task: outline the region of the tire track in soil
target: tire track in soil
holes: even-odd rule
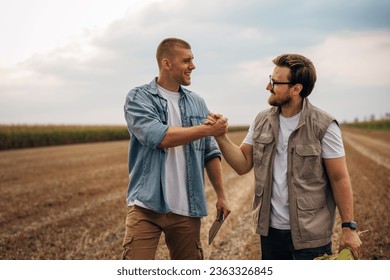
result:
[[[346,152],[346,156],[354,195],[354,208],[355,220],[358,222],[359,230],[370,230],[361,237],[362,243],[360,259],[390,259],[390,240],[389,236],[390,226],[389,212],[390,198],[390,169],[388,164],[390,159],[390,133],[386,132],[357,130],[357,129],[343,128],[344,143]]]
[[[390,170],[390,141],[378,138],[373,138],[371,134],[371,136],[362,135],[361,133],[357,133],[356,130],[350,129],[343,129],[343,138],[345,142],[346,142],[365,157],[366,157],[375,162],[376,164],[384,166],[386,169]]]

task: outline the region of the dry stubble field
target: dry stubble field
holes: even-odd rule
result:
[[[128,179],[127,174],[127,141],[74,145],[6,151],[0,152],[0,259],[120,259],[126,209],[125,200]],[[343,129],[348,166],[354,191],[355,205],[355,216],[362,231],[368,228],[369,232],[363,235],[362,259],[390,259],[389,216],[390,188],[390,134],[382,132],[369,132],[353,129]],[[253,172],[240,177],[223,161],[224,175],[226,191],[232,211],[212,245],[207,244],[208,232],[215,215],[215,194],[206,178],[206,190],[208,201],[209,216],[203,219],[202,240],[206,259],[260,259],[259,237],[251,230],[251,206],[253,182]],[[168,259],[167,251],[161,238],[161,245],[156,254],[156,259]],[[237,143],[241,142],[246,132],[230,133],[231,138]],[[340,224],[337,219],[333,244],[336,251]]]

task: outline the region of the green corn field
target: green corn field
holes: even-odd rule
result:
[[[0,125],[0,150],[4,150],[36,147],[71,144],[110,141],[127,140],[130,138],[126,125],[120,126],[106,126],[71,125]],[[248,126],[231,126],[228,131],[238,131],[247,130]]]
[[[96,126],[62,125],[0,125],[0,150],[14,149],[47,146],[82,143],[97,142],[129,139],[129,135],[126,126]]]

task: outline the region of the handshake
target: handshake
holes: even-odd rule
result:
[[[215,137],[217,137],[225,135],[228,131],[228,119],[222,116],[222,114],[209,113],[203,124],[211,127],[212,131],[211,135]]]

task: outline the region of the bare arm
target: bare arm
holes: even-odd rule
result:
[[[341,217],[342,222],[346,222],[354,220],[353,205],[353,198],[352,189],[345,159],[345,157],[339,157],[341,158],[324,159],[325,166],[329,177],[332,188],[333,193],[335,200],[337,206]],[[359,254],[359,250],[362,243],[360,239],[357,231],[354,231],[348,228],[343,228],[340,243],[340,249],[347,247],[351,249],[355,257],[358,258]]]
[[[223,211],[225,218],[229,215],[231,211],[229,206],[225,197],[223,184],[222,169],[221,163],[219,158],[215,157],[207,162],[205,167],[209,178],[212,185],[216,193],[217,197],[217,201],[216,205],[217,211],[217,217],[219,217],[221,213],[221,211]]]
[[[167,132],[159,146],[159,148],[169,148],[178,146],[186,144],[204,137],[211,136],[218,136],[223,134],[227,132],[227,122],[225,119],[221,119],[217,121],[212,125],[205,125],[203,124],[198,126],[186,127],[178,127],[172,126],[168,127]]]
[[[231,141],[225,133],[215,138],[225,159],[228,163],[239,175],[243,175],[247,173],[252,169],[253,165],[253,147],[254,146],[242,143],[239,147]],[[206,119],[205,124],[212,125],[222,118],[221,114],[210,113]]]
[[[253,165],[253,146],[248,144],[243,143],[239,146],[235,145],[228,137],[225,133],[223,136],[216,137],[218,144],[223,155],[225,159],[228,163],[239,175],[243,175],[247,173],[252,169]]]

